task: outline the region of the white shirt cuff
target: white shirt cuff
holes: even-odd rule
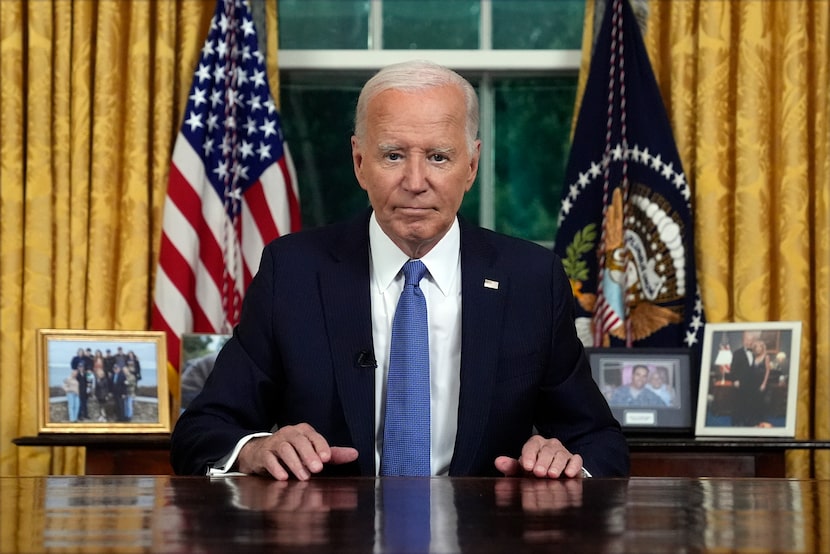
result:
[[[272,434],[268,432],[259,432],[245,436],[238,441],[232,452],[209,467],[207,471],[206,475],[213,476],[230,475],[229,471],[233,467],[242,448],[247,442],[254,438],[268,436]]]

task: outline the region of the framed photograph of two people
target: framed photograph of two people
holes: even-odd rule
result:
[[[801,330],[801,322],[782,322],[705,324],[698,405],[695,431],[698,436],[760,437],[795,437]]]
[[[163,332],[151,331],[108,331],[49,329],[39,329],[37,333],[38,426],[39,433],[162,433],[170,431],[169,393],[167,383],[165,336]]]
[[[643,348],[631,349],[609,348],[589,348],[587,351],[594,378],[606,398],[613,413],[626,432],[654,434],[689,434],[692,430],[693,415],[692,370],[689,350],[673,348]]]

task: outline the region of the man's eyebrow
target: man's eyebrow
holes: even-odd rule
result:
[[[378,149],[382,152],[389,152],[401,149],[401,146],[397,144],[387,143],[381,143],[379,144],[378,145]]]

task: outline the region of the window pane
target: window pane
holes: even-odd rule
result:
[[[495,82],[495,191],[496,231],[541,242],[551,242],[554,238],[566,163],[569,151],[570,128],[577,83],[576,77],[545,77],[501,79]]]
[[[581,43],[585,0],[492,0],[493,18],[493,49],[581,49]]]
[[[308,228],[346,219],[368,206],[367,194],[358,186],[352,168],[350,140],[353,129],[354,108],[361,88],[370,75],[347,74],[343,75],[330,72],[282,72],[280,80],[281,113],[284,131],[298,175],[303,228]]]
[[[383,4],[383,49],[477,49],[479,45],[480,0],[386,0]]]
[[[278,0],[279,48],[288,49],[368,49],[369,0]]]

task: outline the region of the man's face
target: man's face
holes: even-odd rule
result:
[[[636,389],[642,389],[645,385],[647,380],[648,374],[648,369],[643,367],[637,367],[633,369],[632,382],[632,387]]]
[[[453,223],[465,193],[470,189],[477,174],[480,146],[477,140],[472,156],[468,150],[465,133],[466,111],[463,93],[455,86],[444,86],[413,93],[390,90],[380,93],[368,103],[366,136],[363,142],[352,136],[352,153],[355,174],[360,185],[367,193],[380,227],[394,243],[412,258],[421,258],[443,237]]]

